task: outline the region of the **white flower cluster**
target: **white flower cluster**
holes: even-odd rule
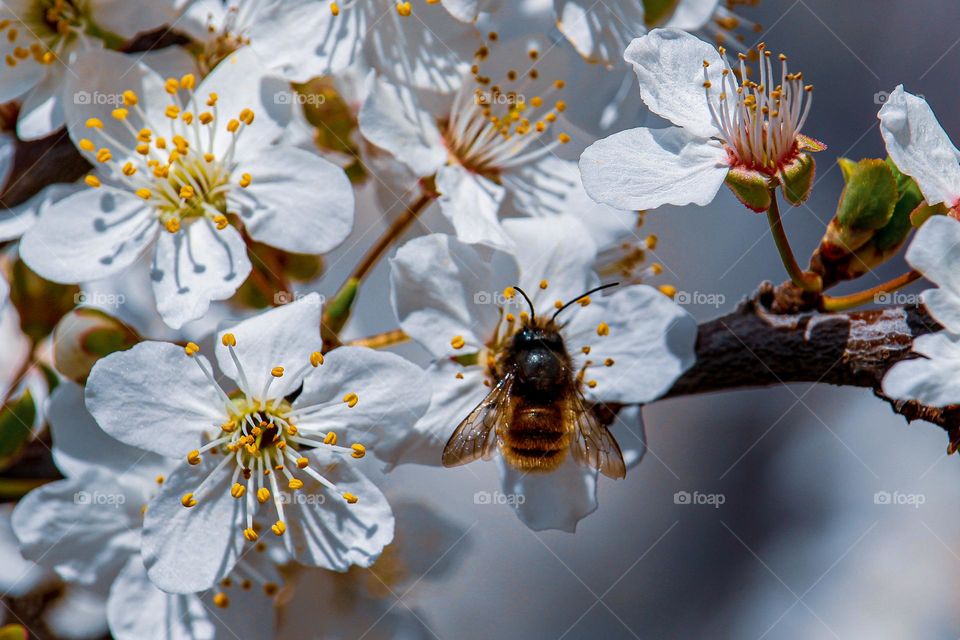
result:
[[[359,636],[372,621],[394,613],[362,589],[356,570],[421,553],[416,540],[450,527],[435,517],[404,518],[368,475],[382,477],[371,461],[452,466],[481,457],[498,459],[504,495],[527,527],[570,531],[597,507],[598,475],[620,478],[641,459],[645,446],[640,406],[663,395],[694,362],[695,321],[671,299],[673,287],[648,284],[663,269],[653,261],[657,238],[640,232],[643,210],[666,204],[709,204],[731,172],[748,170],[776,178],[813,144],[800,133],[811,103],[801,76],[762,61],[760,82],[751,81],[719,50],[694,35],[708,33],[737,50],[738,19],[715,0],[681,0],[651,16],[640,2],[444,0],[7,0],[0,5],[0,104],[0,179],[17,176],[17,146],[65,133],[89,169],[73,184],[53,185],[0,215],[5,257],[42,283],[47,301],[79,284],[80,308],[63,317],[52,336],[21,333],[14,301],[18,279],[3,285],[1,390],[8,405],[28,387],[37,409],[35,436],[50,445],[61,478],[30,491],[6,517],[19,549],[10,595],[58,581],[59,599],[78,598],[100,615],[72,616],[72,637],[161,638],[266,638],[275,634],[278,610],[297,600],[298,585],[330,596],[285,610],[286,618],[309,618],[328,637]],[[640,112],[630,91],[607,92],[633,67],[644,106],[676,127],[631,129],[604,139],[603,113]],[[366,312],[365,282],[388,253],[390,301]],[[935,171],[929,186],[946,203],[958,153],[951,146],[952,173]],[[409,339],[421,346],[419,364],[381,349]],[[887,105],[890,137],[906,128],[897,93]],[[358,339],[384,320],[396,330]],[[360,620],[337,603],[362,601]]]

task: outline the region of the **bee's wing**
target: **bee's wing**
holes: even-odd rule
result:
[[[497,444],[497,428],[507,417],[514,377],[512,373],[508,373],[501,380],[467,417],[461,422],[448,441],[443,451],[442,462],[445,468],[465,464],[479,458],[490,459]]]
[[[607,427],[603,425],[578,392],[572,395],[568,411],[572,412],[574,438],[571,447],[575,461],[596,469],[606,476],[616,479],[625,478],[626,468],[622,453],[616,440]]]

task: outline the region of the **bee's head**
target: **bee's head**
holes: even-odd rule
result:
[[[545,348],[555,353],[565,353],[564,343],[560,334],[555,328],[532,325],[528,325],[522,328],[513,335],[512,348],[515,353],[522,353]]]

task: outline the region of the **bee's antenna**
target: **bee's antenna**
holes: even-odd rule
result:
[[[530,309],[531,315],[531,321],[535,320],[535,311],[534,306],[531,300],[527,294],[518,286],[512,287],[523,296],[527,303]]]
[[[556,310],[551,319],[554,320],[557,316],[561,312],[568,307],[593,293],[609,288],[617,286],[621,283],[615,282],[602,285],[592,289],[578,296],[564,304]]]

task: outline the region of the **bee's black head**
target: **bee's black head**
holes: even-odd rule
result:
[[[562,336],[555,330],[532,326],[521,328],[513,337],[512,346],[513,351],[517,354],[536,350],[545,349],[557,353],[564,353],[565,349]]]
[[[510,348],[509,359],[513,364],[520,383],[528,390],[549,391],[564,380],[568,374],[568,358],[563,340],[559,332],[547,327],[528,326],[519,330],[513,337]]]

